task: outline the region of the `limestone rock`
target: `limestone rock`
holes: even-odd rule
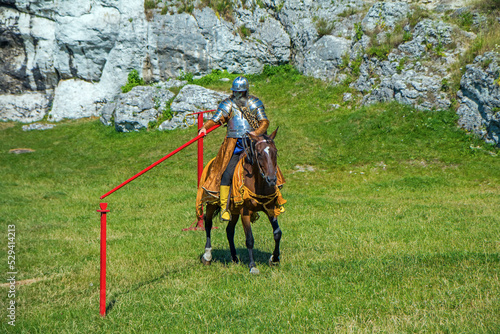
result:
[[[86,81],[75,79],[71,79],[67,80],[61,80],[55,90],[55,96],[52,109],[49,114],[49,121],[60,121],[64,119],[75,119],[95,116],[99,116],[99,112],[101,108],[106,101],[106,98],[102,91],[100,91],[98,85]]]
[[[495,144],[500,147],[500,54],[495,52],[489,52],[481,56],[476,57],[473,64],[467,66],[465,74],[462,77],[458,94],[460,105],[457,111],[459,117],[459,125],[467,130],[475,133],[483,138],[487,141]]]
[[[39,121],[43,119],[50,104],[50,100],[46,93],[29,92],[22,94],[10,94],[0,95],[0,121],[16,121],[24,123],[27,123]]]
[[[130,92],[118,94],[114,102],[110,103],[105,107],[106,111],[101,120],[109,124],[112,116],[114,120],[115,129],[120,132],[126,132],[137,131],[148,127],[151,122],[156,122],[162,113],[167,107],[168,101],[173,98],[174,94],[167,90],[155,87],[147,86],[135,86]]]
[[[397,48],[411,56],[418,57],[422,56],[427,52],[429,48],[443,47],[452,43],[453,42],[452,33],[452,28],[449,24],[439,21],[435,21],[428,19],[424,19],[415,26],[413,33],[413,37],[411,41],[402,44]]]
[[[22,129],[23,131],[42,130],[46,130],[51,129],[55,127],[55,124],[51,124],[33,123],[35,124],[24,125],[23,124]]]
[[[215,110],[220,102],[229,96],[229,94],[219,92],[207,89],[203,87],[195,85],[186,85],[181,90],[172,103],[170,109],[174,116],[171,120],[166,121],[161,124],[159,128],[161,130],[172,130],[179,127],[184,128],[196,124],[197,116],[188,114],[201,111],[210,110]],[[205,119],[212,117],[211,116],[211,112],[204,115]]]
[[[377,26],[381,27],[385,27],[394,28],[397,22],[406,17],[410,10],[408,2],[380,2],[374,4],[370,9],[365,17],[362,21],[362,25],[363,29],[370,31],[374,30]]]
[[[351,43],[346,39],[329,35],[326,35],[317,41],[310,49],[304,62],[305,70],[305,74],[318,78],[327,79],[332,79],[336,76],[338,69],[342,63],[342,57],[349,52]]]

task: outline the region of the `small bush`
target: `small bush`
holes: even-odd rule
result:
[[[364,33],[362,27],[361,23],[360,22],[358,23],[354,23],[355,37],[355,41],[360,41]]]
[[[233,12],[234,4],[232,0],[201,0],[201,2],[200,6],[203,7],[208,7],[212,9],[217,13],[219,17],[221,16],[228,21],[233,22],[234,24]]]
[[[347,52],[342,55],[342,63],[337,67],[342,70],[348,67],[349,66],[350,58],[349,53]]]
[[[404,68],[405,65],[408,59],[407,57],[404,57],[400,59],[397,67],[396,68],[398,74],[400,74]]]
[[[359,76],[360,71],[360,67],[362,63],[363,59],[361,55],[359,55],[355,60],[351,62],[351,71],[354,76]]]
[[[235,75],[230,75],[227,71],[223,71],[219,69],[213,69],[211,73],[202,77],[202,78],[194,80],[192,80],[193,83],[204,86],[218,81],[222,78],[231,78]]]
[[[184,13],[184,12],[190,14],[192,13],[194,9],[194,5],[192,0],[182,0],[177,3],[177,14]]]
[[[239,35],[244,39],[250,36],[251,35],[251,31],[244,25],[243,25],[239,27],[238,30]]]
[[[270,77],[278,75],[285,77],[291,77],[292,79],[296,79],[300,74],[294,67],[293,65],[289,64],[285,64],[277,66],[273,66],[266,64],[263,69],[262,74],[262,75],[266,77]]]
[[[335,22],[329,22],[323,18],[321,18],[316,21],[316,26],[317,32],[320,37],[331,34],[332,30],[333,31],[335,24]]]
[[[448,92],[450,90],[450,86],[449,82],[447,78],[443,78],[441,84],[441,91],[446,92]]]
[[[470,31],[473,24],[473,15],[471,12],[467,11],[459,15],[459,26],[463,29],[467,31]]]
[[[390,54],[391,49],[388,44],[380,44],[382,45],[377,45],[369,47],[367,50],[367,54],[372,57],[375,57],[381,60],[386,60],[388,57],[389,52]]]
[[[355,7],[349,6],[349,7],[342,12],[343,13],[338,14],[339,17],[348,17],[353,15],[357,13],[357,9]]]
[[[140,77],[138,71],[134,69],[128,75],[128,79],[126,85],[122,86],[121,89],[123,93],[126,93],[130,91],[133,87],[143,85],[145,84],[144,80]]]
[[[474,8],[475,8],[482,11],[487,13],[491,12],[495,13],[496,12],[498,13],[500,10],[500,0],[479,0],[474,4]]]
[[[426,9],[417,5],[413,6],[411,12],[407,15],[408,23],[412,29],[416,24],[422,20],[430,17],[430,11]]]
[[[389,32],[385,33],[385,38],[380,41],[376,38],[381,31],[380,27],[375,28],[375,29],[367,34],[370,36],[370,46],[367,51],[367,55],[374,56],[382,60],[386,59],[391,50],[395,48],[403,42],[403,36],[401,27],[395,26],[399,29],[395,29],[397,32]]]
[[[144,7],[147,11],[147,9],[152,9],[156,8],[156,0],[145,0],[144,3]]]
[[[256,0],[257,5],[261,8],[265,8],[266,7],[264,3],[263,4],[262,0]]]
[[[193,80],[193,76],[194,77],[193,73],[188,72],[188,73],[183,72],[185,71],[180,70],[180,74],[178,78],[180,80],[185,80],[192,84]]]
[[[411,32],[409,31],[404,31],[403,34],[403,41],[406,42],[411,41],[413,37]]]

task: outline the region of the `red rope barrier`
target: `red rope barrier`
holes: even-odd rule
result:
[[[199,139],[203,137],[203,134],[200,134],[167,155],[140,172],[127,180],[121,184],[100,197],[100,199],[103,199],[124,186],[130,182],[134,180],[140,176],[158,165],[167,159],[180,151],[195,142]],[[221,126],[222,125],[218,124],[206,131],[206,135],[212,131]]]

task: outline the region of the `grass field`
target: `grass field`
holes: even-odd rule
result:
[[[214,263],[206,268],[200,262],[205,240],[204,232],[180,231],[195,221],[196,149],[193,145],[107,198],[108,206],[108,315],[104,318],[99,317],[99,196],[195,136],[195,128],[168,132],[148,131],[124,134],[105,127],[96,119],[60,123],[53,130],[22,132],[20,124],[0,123],[0,174],[1,270],[7,276],[7,225],[15,225],[17,280],[24,281],[16,289],[16,327],[7,324],[8,286],[0,287],[1,315],[0,331],[32,333],[157,333],[304,333],[308,332],[457,333],[500,333],[500,151],[458,129],[453,111],[425,112],[393,104],[359,107],[341,102],[346,87],[330,87],[319,81],[286,73],[252,78],[251,91],[265,102],[273,128],[280,126],[277,138],[280,165],[288,182],[282,193],[288,201],[286,213],[279,218],[283,233],[281,266],[272,268],[266,264],[274,245],[271,227],[265,218],[253,224],[257,264],[262,274],[255,276],[248,274],[248,258],[241,224],[237,226],[236,243],[242,264],[231,264],[223,222],[213,231]],[[214,156],[226,131],[220,128],[205,139],[205,161]],[[35,153],[15,155],[7,152],[20,146],[34,149]],[[228,91],[228,83],[208,83],[208,87]],[[331,107],[334,102],[342,105],[338,110]]]

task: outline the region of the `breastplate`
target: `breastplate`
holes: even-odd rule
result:
[[[254,130],[248,122],[236,104],[233,101],[232,106],[232,111],[227,127],[227,138],[241,138],[247,133],[245,132],[250,132]]]

